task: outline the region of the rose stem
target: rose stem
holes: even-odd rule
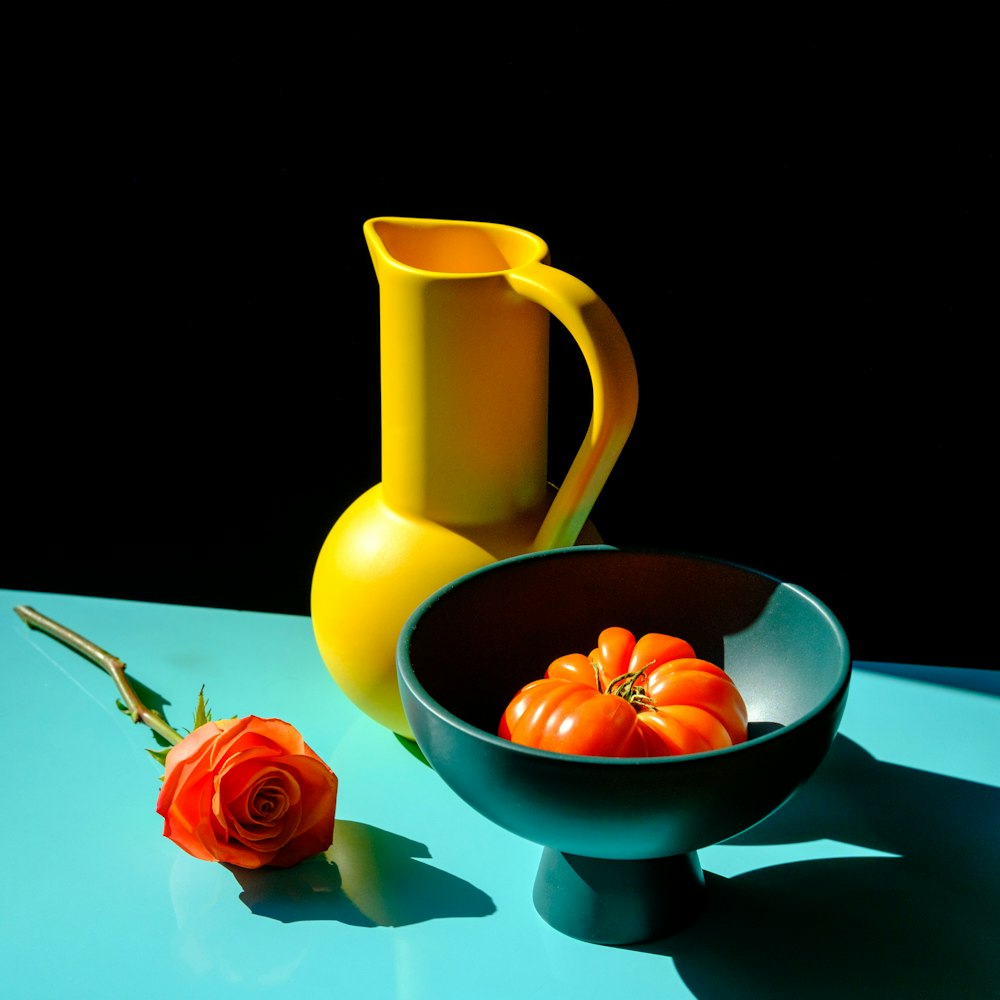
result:
[[[62,642],[70,648],[94,662],[108,673],[114,682],[133,722],[142,722],[172,745],[182,741],[182,736],[169,726],[158,713],[147,708],[139,698],[125,677],[126,664],[88,640],[57,622],[41,614],[29,606],[20,605],[14,608],[19,617],[31,627],[39,630]]]

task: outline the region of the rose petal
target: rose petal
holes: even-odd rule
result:
[[[220,730],[216,722],[209,722],[195,730],[170,749],[166,757],[164,778],[157,804],[157,810],[161,815],[175,796],[178,787],[184,785],[192,774],[206,769],[203,758],[210,756],[212,748],[219,736]]]
[[[212,827],[211,819],[212,783],[208,780],[189,783],[183,796],[164,810],[164,835],[190,854],[202,860],[212,861],[216,859],[215,848],[218,839]]]
[[[231,836],[244,841],[274,841],[268,849],[275,850],[285,844],[299,826],[301,792],[294,774],[274,764],[264,769],[254,768],[252,762],[229,773],[224,781],[217,782],[212,811],[224,813]],[[268,816],[262,812],[262,803],[267,798],[278,806]]]

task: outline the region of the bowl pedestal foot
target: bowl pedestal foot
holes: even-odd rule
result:
[[[696,852],[660,858],[635,860],[612,860],[579,856],[545,847],[534,882],[533,899],[536,910],[549,925],[571,937],[602,944],[632,944],[664,937],[682,930],[697,917],[701,909],[705,887],[704,875]]]

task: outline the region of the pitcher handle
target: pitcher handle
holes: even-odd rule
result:
[[[608,307],[589,286],[567,273],[540,261],[507,272],[508,283],[517,293],[543,307],[566,327],[582,351],[591,377],[593,390],[593,412],[586,435],[532,543],[532,551],[571,546],[575,543],[631,432],[636,417],[638,401],[638,381],[633,355],[620,325]]]

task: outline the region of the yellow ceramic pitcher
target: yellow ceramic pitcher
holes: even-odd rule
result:
[[[382,481],[363,494],[335,522],[319,553],[312,580],[311,611],[315,638],[326,667],[345,694],[367,715],[402,736],[411,737],[398,694],[395,655],[397,636],[410,613],[431,593],[468,571],[516,554],[600,540],[587,518],[633,427],[637,405],[637,379],[633,356],[620,326],[604,302],[585,283],[549,265],[547,244],[527,231],[497,224],[385,217],[368,220],[363,226],[380,292]],[[561,321],[582,349],[592,381],[594,406],[588,432],[560,488],[555,490],[547,483],[549,314]]]

